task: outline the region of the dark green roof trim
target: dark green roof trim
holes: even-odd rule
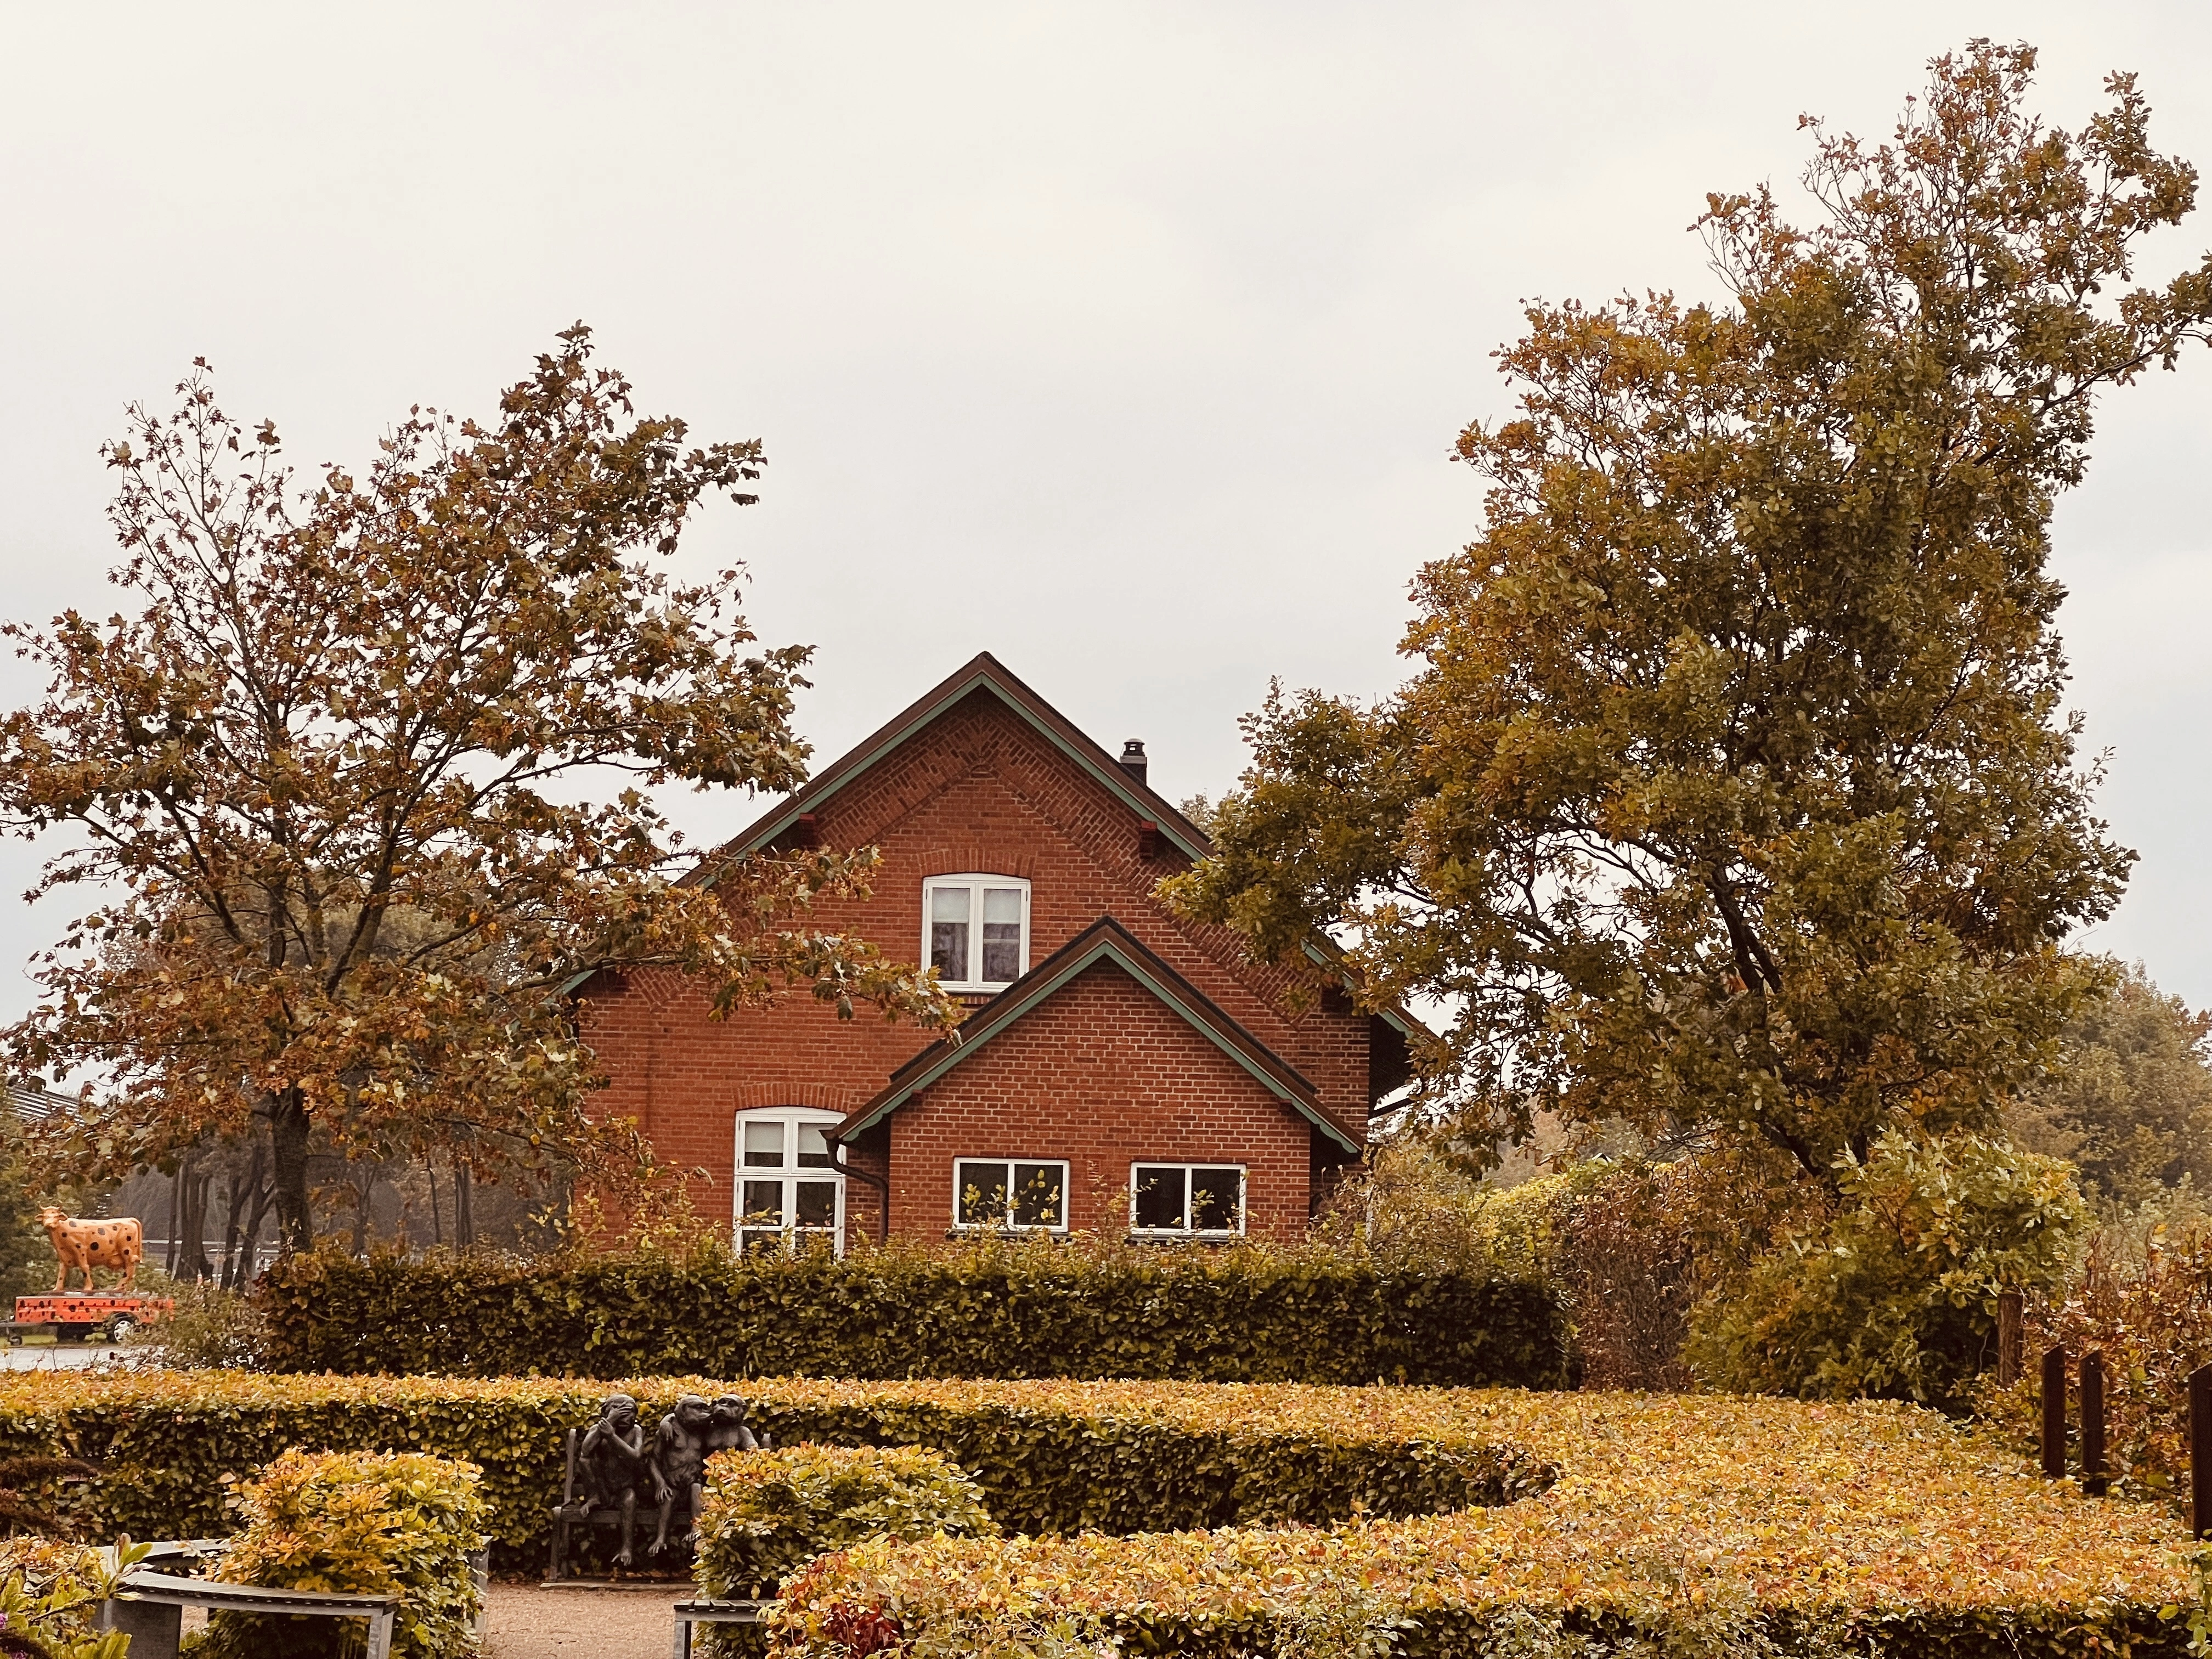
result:
[[[1171,845],[1195,862],[1212,850],[1205,836],[1164,799],[1134,781],[1118,763],[988,653],[983,652],[725,845],[722,854],[741,855],[755,852],[790,830],[799,817],[832,798],[977,690],[987,691],[1067,757],[1143,822],[1154,823]],[[700,878],[702,885],[712,885],[712,874]]]
[[[1375,1017],[1381,1018],[1412,1043],[1435,1042],[1437,1035],[1395,1004],[1377,1011]],[[1304,951],[1309,958],[1322,969],[1336,975],[1348,991],[1358,988],[1342,968],[1343,951],[1331,941],[1327,948],[1310,938],[1304,943]]]
[[[1363,1149],[1319,1109],[1316,1089],[1115,920],[1104,917],[993,1000],[951,1037],[934,1044],[899,1067],[886,1088],[847,1118],[836,1132],[838,1139],[849,1141],[872,1127],[1092,966],[1110,961],[1209,1040],[1291,1109],[1348,1153],[1357,1157]]]

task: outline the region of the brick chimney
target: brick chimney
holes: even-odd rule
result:
[[[1136,738],[1127,740],[1117,763],[1139,786],[1148,786],[1148,762],[1143,741]]]

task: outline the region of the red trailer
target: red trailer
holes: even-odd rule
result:
[[[61,1340],[75,1340],[101,1330],[112,1338],[119,1338],[138,1324],[157,1322],[174,1310],[173,1298],[82,1291],[17,1297],[11,1334],[18,1334],[26,1328],[51,1328]]]

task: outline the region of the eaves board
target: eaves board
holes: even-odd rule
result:
[[[1437,1035],[1395,1004],[1376,1012],[1376,1015],[1395,1029],[1410,1042],[1437,1042]],[[1304,945],[1304,952],[1312,962],[1344,981],[1340,951],[1334,957],[1319,944],[1310,939]]]

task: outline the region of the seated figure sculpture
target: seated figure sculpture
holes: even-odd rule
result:
[[[659,1498],[658,1529],[650,1550],[657,1556],[668,1549],[670,1528],[679,1502],[685,1505],[688,1529],[681,1541],[689,1546],[697,1542],[697,1516],[703,1472],[714,1428],[714,1413],[703,1396],[689,1394],[679,1396],[673,1409],[660,1420],[653,1452],[653,1472]]]
[[[618,1393],[604,1402],[600,1417],[585,1437],[577,1457],[580,1489],[574,1502],[555,1511],[562,1519],[588,1521],[593,1510],[618,1510],[621,1516],[621,1544],[617,1561],[625,1569],[633,1564],[635,1521],[641,1485],[657,1474],[646,1448],[635,1398]]]
[[[763,1443],[757,1439],[748,1425],[749,1404],[744,1398],[734,1394],[726,1394],[714,1400],[712,1408],[708,1453],[732,1449],[750,1451],[760,1449]],[[694,1512],[696,1516],[698,1498],[694,1495]]]

